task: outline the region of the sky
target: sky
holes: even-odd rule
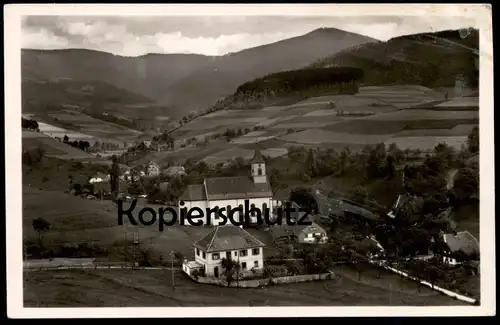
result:
[[[80,48],[98,50],[124,56],[137,56],[149,53],[190,53],[214,56],[221,55],[305,34],[321,27],[331,27],[360,34],[384,41],[394,37],[409,34],[471,27],[475,26],[475,21],[465,17],[419,16],[366,16],[360,17],[268,16],[92,16],[25,16],[22,20],[22,48],[41,49],[53,49]]]

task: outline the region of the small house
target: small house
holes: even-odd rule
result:
[[[229,259],[239,263],[239,276],[244,277],[256,273],[262,273],[264,264],[263,251],[265,244],[260,241],[245,230],[239,227],[231,225],[226,225],[222,226],[218,226],[208,234],[193,244],[195,259],[194,261],[185,261],[183,264],[183,271],[192,277],[194,270],[202,270],[207,277],[222,277],[225,271],[222,265],[222,259]]]
[[[158,176],[160,173],[160,166],[156,163],[154,161],[150,161],[146,166],[146,174],[149,176]]]
[[[462,255],[463,260],[469,258],[472,260],[476,259],[479,255],[479,242],[470,232],[466,231],[456,232],[458,233],[444,234],[443,237],[443,244],[444,242],[442,253],[443,257],[443,262],[449,265],[457,265],[462,263],[461,258],[456,258]]]

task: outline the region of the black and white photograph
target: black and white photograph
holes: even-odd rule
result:
[[[294,5],[80,5],[7,5],[5,12],[5,71],[6,89],[5,128],[7,196],[7,264],[9,317],[186,316],[230,317],[343,315],[348,307],[359,307],[359,315],[495,315],[495,243],[493,119],[493,59],[491,6],[470,4]]]

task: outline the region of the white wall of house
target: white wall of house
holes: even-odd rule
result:
[[[225,215],[228,216],[227,210],[227,206],[231,206],[231,209],[238,208],[240,204],[245,209],[245,197],[240,199],[224,200],[217,200],[209,201],[209,208],[213,210],[216,206],[220,208],[224,207],[226,208]],[[261,208],[262,218],[264,218],[263,206],[265,203],[270,210],[270,214],[272,211],[272,197],[267,197],[265,198],[253,198],[249,199],[249,209],[254,204],[256,208]],[[211,216],[211,225],[218,225],[222,223],[222,219],[217,217],[214,212]],[[250,218],[252,222],[256,222],[258,217],[252,217],[250,214]],[[227,223],[230,223],[230,220],[228,218]],[[244,214],[241,215],[244,217]]]
[[[203,260],[203,251],[195,248],[195,261],[205,266],[206,276],[212,277],[215,276],[215,270],[217,267],[219,277],[224,276],[224,270],[221,265],[222,258],[227,258],[229,253],[232,259],[240,263],[242,273],[250,272],[253,268],[257,273],[263,270],[264,263],[263,254],[263,248],[259,248],[238,250],[232,250],[217,252],[205,253],[206,258]]]
[[[178,220],[179,224],[181,222],[181,218],[180,213],[181,213],[181,209],[186,208],[186,214],[191,209],[197,207],[201,209],[203,211],[204,217],[202,220],[204,225],[205,223],[206,225],[206,215],[207,201],[184,201],[185,205],[181,207],[179,204]],[[186,220],[184,220],[184,224],[182,225],[189,226],[193,226]],[[195,219],[192,221],[198,222],[199,219]]]
[[[328,239],[328,238],[324,232],[318,231],[316,232],[304,232],[299,235],[299,242],[306,243],[317,243],[315,242],[321,243],[325,243]],[[317,236],[321,237],[320,238],[317,242],[316,237]]]
[[[443,256],[443,263],[445,263],[451,265],[456,265],[460,264],[460,262],[456,262],[458,261],[454,258],[446,256]]]

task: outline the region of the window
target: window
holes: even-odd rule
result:
[[[252,250],[252,255],[259,255],[260,251],[260,249],[259,248],[255,248],[253,249]]]
[[[240,256],[243,257],[248,255],[248,251],[246,250],[240,250]]]
[[[250,214],[253,218],[256,214],[256,213],[254,209],[255,209],[255,204],[251,204]]]
[[[234,253],[234,256],[237,256],[238,254],[236,250]]]
[[[254,267],[259,267],[259,265],[258,261],[254,261]]]
[[[200,256],[200,251],[197,247],[196,252],[197,256]]]
[[[218,260],[220,258],[219,253],[213,253],[212,256],[212,260]]]
[[[202,254],[203,259],[207,258],[206,257],[206,253],[204,251]]]
[[[246,270],[246,262],[243,262],[242,265],[241,264],[243,270]]]
[[[258,176],[262,176],[262,168],[259,167],[258,170]]]

